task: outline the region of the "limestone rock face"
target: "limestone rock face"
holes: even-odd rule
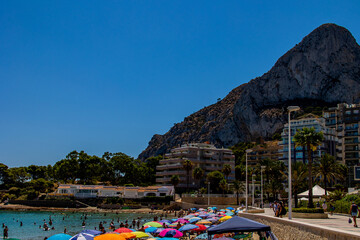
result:
[[[282,128],[287,119],[286,107],[290,105],[297,105],[301,106],[314,105],[322,103],[334,104],[342,102],[355,103],[360,102],[360,47],[350,32],[345,28],[332,24],[324,24],[313,31],[298,44],[281,57],[271,69],[262,76],[254,79],[232,90],[224,99],[197,112],[185,118],[183,122],[177,124],[164,135],[154,135],[146,149],[139,156],[140,160],[161,154],[180,144],[188,142],[201,142],[208,141],[219,146],[229,147],[241,141],[249,141],[260,137],[269,138],[277,131]]]

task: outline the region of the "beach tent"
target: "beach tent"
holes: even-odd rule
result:
[[[319,185],[315,185],[312,190],[313,194],[313,196],[314,198],[321,197],[325,195],[325,189],[321,188]],[[308,190],[302,193],[298,194],[298,197],[308,197],[309,192]],[[329,194],[329,191],[327,191],[327,194]]]
[[[230,219],[223,223],[219,224],[219,225],[208,228],[208,234],[211,235],[223,233],[238,232],[250,232],[267,231],[271,231],[270,226],[259,223],[242,217],[234,216],[234,217]]]

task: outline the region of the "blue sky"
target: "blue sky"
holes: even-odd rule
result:
[[[83,150],[90,154],[101,155],[105,151],[122,152],[135,157],[146,147],[153,134],[165,134],[174,123],[182,121],[186,116],[216,102],[217,98],[222,98],[234,88],[266,72],[273,66],[277,59],[314,29],[324,23],[335,23],[349,29],[356,39],[360,40],[360,1],[270,1],[157,1],[14,1],[0,1],[0,162],[12,167],[19,166],[54,164],[72,150]]]

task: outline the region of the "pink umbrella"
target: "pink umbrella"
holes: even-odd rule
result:
[[[183,233],[177,230],[173,229],[165,229],[159,233],[159,236],[164,237],[173,237],[178,238],[183,236]]]
[[[185,219],[181,218],[180,218],[174,222],[180,222],[181,224],[185,223],[189,223],[189,221]]]

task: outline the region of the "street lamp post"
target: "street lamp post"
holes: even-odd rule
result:
[[[263,171],[265,168],[265,166],[261,166],[261,208],[264,208],[263,195]]]
[[[254,173],[252,176],[252,207],[254,207],[255,203],[255,183],[254,179],[256,175]]]
[[[292,185],[291,180],[292,176],[291,167],[291,126],[290,116],[291,112],[294,112],[299,110],[301,108],[297,106],[288,106],[288,148],[288,211],[288,218],[291,219],[292,219]]]
[[[208,181],[208,206],[210,206],[210,181]]]
[[[245,211],[248,212],[248,166],[247,161],[248,163],[247,159],[248,161],[248,153],[250,153],[253,151],[250,149],[248,149],[244,152],[246,152],[246,184],[245,182],[246,188],[246,204],[245,208],[246,207]]]

